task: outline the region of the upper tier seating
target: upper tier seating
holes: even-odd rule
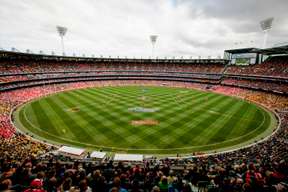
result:
[[[229,66],[226,71],[227,74],[239,74],[246,75],[244,74],[251,75],[258,75],[273,76],[284,77],[288,77],[288,56],[279,56],[277,57],[273,57],[269,58],[264,62],[260,64],[257,64],[253,66]]]
[[[229,66],[226,71],[227,74],[237,74],[246,75],[244,74],[253,75],[258,75],[273,76],[284,77],[288,77],[288,56],[276,56],[278,57],[273,57],[269,58],[264,62],[260,64],[257,64],[253,66]]]
[[[106,71],[104,70],[113,71],[150,71],[173,72],[180,72],[203,73],[221,73],[224,69],[224,65],[222,64],[197,63],[193,64],[177,63],[149,63],[145,64],[137,63],[125,63],[109,62],[93,63],[70,61],[72,62],[62,61],[46,61],[24,61],[0,62],[0,74],[30,73],[56,72],[63,71],[67,72],[88,71]]]

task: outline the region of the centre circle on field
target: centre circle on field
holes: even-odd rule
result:
[[[252,143],[271,134],[277,123],[275,116],[269,111],[252,103],[236,98],[214,93],[191,89],[166,87],[121,86],[117,87],[110,87],[90,88],[67,91],[36,99],[21,106],[13,112],[14,125],[27,134],[32,134],[35,138],[55,143],[108,151],[149,154],[168,154],[201,152],[226,150]]]

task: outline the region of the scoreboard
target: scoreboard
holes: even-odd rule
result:
[[[240,48],[242,49],[237,49],[225,50],[224,53],[224,59],[229,60],[229,64],[234,65],[253,65],[257,63],[258,63],[259,57],[260,54],[256,51],[259,49],[255,48]]]
[[[232,54],[231,59],[231,64],[236,65],[247,65],[256,64],[257,53],[256,55],[256,53],[240,53],[236,54]]]

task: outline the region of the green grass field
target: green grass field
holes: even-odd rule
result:
[[[82,89],[64,92],[41,98],[30,102],[18,108],[13,115],[15,125],[24,132],[28,132],[37,138],[54,143],[62,143],[68,145],[83,147],[90,149],[101,149],[107,151],[150,154],[166,154],[187,153],[230,149],[234,147],[240,147],[270,134],[276,126],[277,122],[273,114],[254,104],[235,98],[209,92],[180,88],[156,87],[127,86],[123,87],[107,87]]]

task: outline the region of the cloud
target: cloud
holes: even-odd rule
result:
[[[67,27],[68,31],[64,38],[66,53],[71,55],[75,53],[79,55],[93,55],[140,57],[149,57],[151,53],[151,44],[148,36],[156,33],[159,37],[156,44],[155,54],[161,57],[183,56],[187,57],[200,55],[205,56],[214,56],[222,55],[224,49],[233,48],[235,42],[242,42],[241,46],[252,46],[250,42],[254,42],[254,46],[260,45],[263,37],[259,25],[259,21],[270,16],[275,17],[269,40],[269,45],[285,41],[288,29],[288,14],[286,10],[288,4],[288,0],[240,0],[156,0],[96,0],[61,0],[55,1],[33,0],[12,1],[8,0],[1,0],[0,15],[0,47],[8,48],[15,47],[23,51],[30,49],[37,53],[41,50],[49,53],[53,51],[60,53],[61,49],[60,38],[56,31],[56,25],[62,25]]]

